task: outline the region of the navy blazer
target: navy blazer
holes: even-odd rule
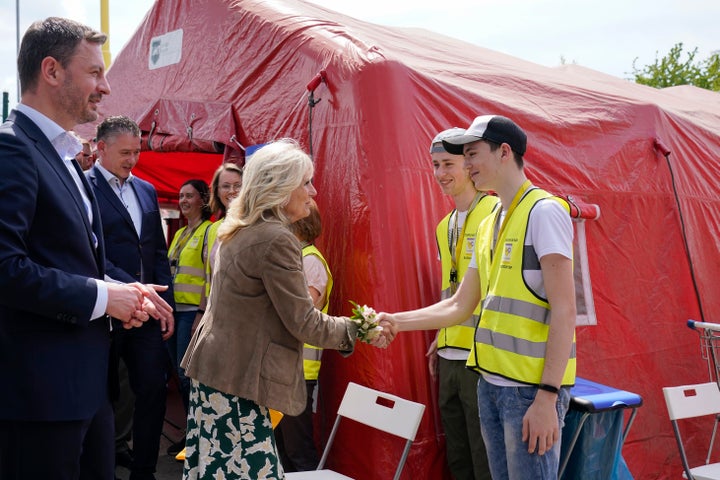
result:
[[[162,221],[156,191],[152,184],[137,177],[132,178],[130,185],[136,195],[142,214],[141,234],[138,236],[128,211],[97,167],[93,167],[86,174],[96,196],[101,214],[107,261],[106,266],[107,273],[111,278],[125,282],[133,282],[150,283],[169,286],[168,290],[159,294],[172,306],[174,306],[171,275],[168,256],[167,243],[162,226]]]
[[[20,112],[14,111],[0,128],[0,369],[3,387],[0,396],[0,419],[54,421],[86,419],[94,415],[108,394],[107,374],[110,339],[108,322],[105,318],[89,321],[97,296],[96,284],[91,278],[102,279],[104,274],[104,248],[100,215],[92,190],[78,169],[92,206],[93,222],[91,226],[82,198],[75,182],[49,140],[29,118]]]

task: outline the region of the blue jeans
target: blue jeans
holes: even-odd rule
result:
[[[559,439],[548,452],[542,455],[528,453],[527,442],[522,442],[522,421],[524,416],[534,399],[538,389],[534,386],[520,387],[504,387],[491,384],[481,377],[478,383],[478,403],[482,434],[485,444],[493,480],[541,480],[557,480],[561,447]],[[570,397],[569,388],[561,388],[556,404],[560,432],[564,424],[564,418],[568,408]]]
[[[192,326],[198,311],[194,310],[192,311],[174,312],[175,326],[175,332],[168,342],[168,346],[172,360],[177,372],[180,384],[180,391],[186,414],[188,410],[189,396],[191,383],[189,378],[185,376],[185,370],[179,366],[190,342],[192,334]]]

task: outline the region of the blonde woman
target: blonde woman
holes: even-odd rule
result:
[[[287,226],[308,215],[316,192],[312,183],[313,167],[311,159],[291,140],[281,140],[267,145],[255,152],[246,165],[239,197],[231,203],[228,213],[218,233],[220,243],[207,310],[191,341],[182,363],[192,381],[186,443],[187,447],[183,478],[189,480],[227,476],[240,479],[283,478],[284,474],[278,457],[268,407],[293,416],[305,410],[306,390],[303,372],[303,342],[351,354],[358,334],[356,326],[349,318],[329,316],[315,309],[304,280],[300,243]],[[395,334],[394,326],[387,325],[374,342],[376,346],[386,346]]]

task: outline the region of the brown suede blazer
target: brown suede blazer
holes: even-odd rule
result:
[[[303,343],[352,353],[357,333],[356,325],[347,318],[328,316],[315,309],[304,278],[300,243],[285,225],[273,219],[243,229],[221,244],[216,260],[207,310],[190,343],[182,362],[187,376],[215,389],[291,415],[299,415],[307,405],[303,371]]]

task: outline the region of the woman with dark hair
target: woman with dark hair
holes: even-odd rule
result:
[[[313,405],[317,403],[319,373],[321,366],[322,349],[310,344],[303,344],[303,371],[306,384],[307,396],[306,409],[298,416],[286,415],[275,430],[277,445],[283,467],[286,472],[315,470],[320,460],[314,439],[313,424]],[[319,249],[313,244],[322,232],[322,220],[317,206],[313,199],[309,215],[291,224],[290,229],[301,244],[302,250],[303,272],[314,306],[324,313],[328,313],[329,299],[333,286],[333,279],[328,263]]]
[[[173,280],[174,296],[176,306],[174,314],[175,318],[175,333],[168,341],[171,357],[178,374],[184,407],[187,412],[190,381],[184,374],[184,369],[180,367],[180,362],[190,341],[193,323],[203,315],[199,307],[205,288],[205,264],[207,260],[203,253],[207,240],[207,232],[210,225],[211,211],[209,205],[210,194],[208,185],[203,180],[191,179],[182,184],[179,194],[179,206],[181,214],[187,219],[187,225],[177,231],[172,241],[168,252]],[[177,454],[183,447],[184,440],[168,449],[168,454]]]

